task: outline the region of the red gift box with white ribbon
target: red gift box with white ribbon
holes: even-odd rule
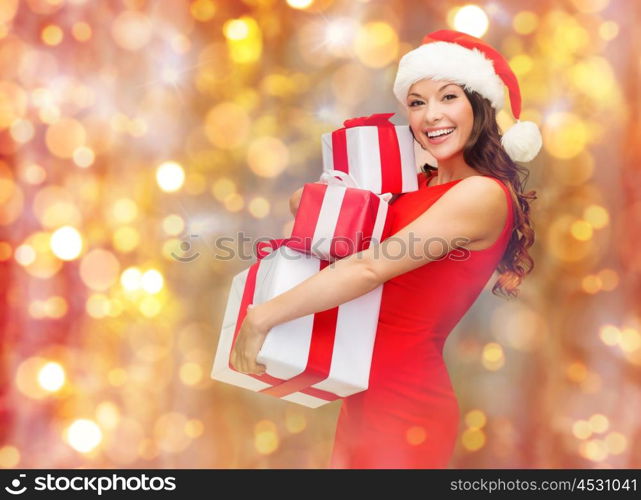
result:
[[[343,128],[322,135],[321,141],[322,145],[323,171],[327,172],[337,170],[350,174],[355,180],[359,187],[378,194],[389,193],[396,194],[418,190],[417,169],[414,151],[414,138],[408,125],[396,126],[388,120],[395,113],[385,113],[345,120]]]
[[[392,194],[378,195],[368,190],[360,189],[350,175],[340,171],[332,171],[321,174],[320,183],[309,183],[304,186],[288,246],[324,260],[332,260],[345,257],[368,248],[372,243],[379,243],[387,237],[389,228],[387,223],[388,204]]]
[[[230,363],[231,352],[249,305],[263,303],[288,290],[322,270],[330,263],[287,247],[288,239],[281,239],[257,244],[258,262],[233,277],[211,375],[213,379],[313,408],[367,389],[373,349],[378,321],[382,289],[382,285],[364,295],[331,309],[292,320],[275,326],[268,333],[257,357],[257,362],[266,366],[266,373],[262,375],[246,374],[234,370]]]

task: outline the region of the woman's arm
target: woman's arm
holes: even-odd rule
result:
[[[504,224],[507,216],[507,205],[504,191],[494,180],[479,176],[473,176],[463,180],[451,188],[427,210],[404,228],[381,243],[372,245],[367,249],[336,261],[315,275],[269,301],[249,309],[241,330],[252,339],[251,346],[243,341],[235,345],[232,361],[234,367],[234,354],[240,367],[251,373],[262,373],[262,368],[255,363],[256,356],[268,331],[274,326],[307,315],[333,308],[367,293],[386,281],[444,256],[451,250],[485,238],[496,233],[497,224]]]

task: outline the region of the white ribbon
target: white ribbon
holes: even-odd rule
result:
[[[358,185],[354,178],[349,174],[345,172],[337,170],[330,170],[328,171],[324,171],[321,175],[319,181],[324,184],[331,185],[355,188],[361,189]]]
[[[319,182],[328,185],[339,186],[349,188],[361,189],[355,179],[349,174],[345,172],[337,170],[329,170],[323,172],[320,177]],[[376,194],[384,202],[388,203],[393,196],[392,193]]]

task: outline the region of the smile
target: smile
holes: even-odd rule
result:
[[[456,129],[451,129],[449,133],[442,134],[436,137],[432,138],[426,135],[429,143],[432,144],[439,144],[445,142],[454,131]]]

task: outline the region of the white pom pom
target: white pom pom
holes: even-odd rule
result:
[[[542,146],[542,136],[537,126],[534,122],[526,121],[522,122],[518,121],[505,132],[501,139],[502,146],[513,161],[520,162],[529,162],[537,155]]]

